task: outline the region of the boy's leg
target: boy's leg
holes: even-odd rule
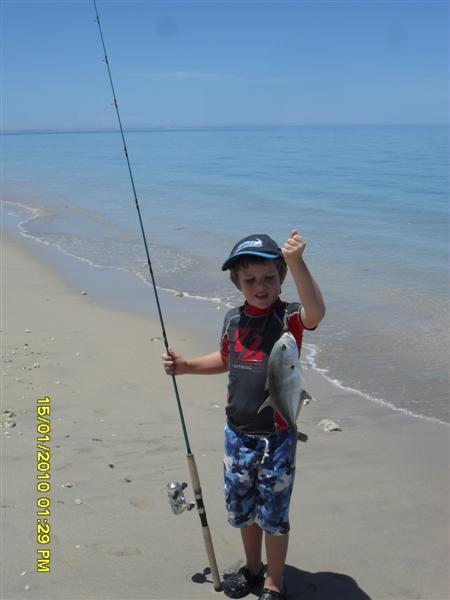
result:
[[[253,524],[240,530],[241,532],[242,540],[246,557],[246,566],[255,575],[259,573],[261,569],[261,555],[263,531],[255,522]]]
[[[279,592],[283,591],[283,576],[289,540],[289,510],[291,494],[295,477],[295,460],[296,438],[294,430],[279,433],[269,439],[269,454],[266,460],[261,462],[257,482],[259,497],[255,513],[255,520],[265,532],[265,543],[267,559],[267,575],[264,586],[267,589]]]
[[[267,574],[264,586],[265,588],[277,591],[282,591],[283,587],[283,575],[288,547],[289,535],[273,535],[266,532],[265,535],[265,543],[267,559]]]

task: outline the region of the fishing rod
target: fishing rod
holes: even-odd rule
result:
[[[192,509],[196,505],[200,519],[203,537],[215,591],[220,591],[222,586],[217,566],[211,535],[208,524],[196,462],[190,446],[186,425],[175,375],[171,376],[180,419],[187,453],[187,461],[196,503],[187,503],[183,492],[188,484],[173,482],[167,485],[167,491],[172,510],[176,514]],[[153,289],[166,352],[169,353],[169,346],[157,288],[152,266],[148,245],[143,223],[133,175],[120,115],[112,77],[99,15],[96,2],[93,0],[94,7],[106,65],[110,84],[113,96],[113,103],[116,112],[130,179],[141,232],[144,244],[148,267]]]

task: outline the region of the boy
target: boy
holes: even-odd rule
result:
[[[226,503],[231,525],[240,528],[247,564],[223,582],[225,594],[232,598],[242,598],[265,579],[261,559],[262,539],[264,535],[267,560],[267,572],[260,600],[283,600],[283,573],[287,551],[289,526],[288,513],[295,472],[296,432],[285,424],[280,415],[268,407],[257,413],[267,395],[265,389],[268,358],[273,345],[285,330],[292,331],[300,351],[304,329],[314,330],[325,315],[325,308],[321,293],[302,258],[306,243],[294,228],[282,249],[266,234],[251,235],[237,242],[221,270],[230,270],[230,277],[245,298],[245,304],[228,312],[225,317],[221,341],[220,351],[190,359],[185,359],[172,350],[163,355],[164,367],[167,374],[211,374],[229,371],[228,399],[226,411],[224,475]],[[288,267],[298,292],[300,302],[288,303],[281,301],[279,296]]]

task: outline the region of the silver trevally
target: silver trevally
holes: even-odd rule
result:
[[[290,332],[285,332],[275,343],[269,357],[267,382],[269,395],[259,409],[258,413],[268,406],[277,411],[288,425],[295,428],[298,417],[305,398],[310,395],[303,390],[304,384],[304,378],[299,358],[299,352],[296,340]]]

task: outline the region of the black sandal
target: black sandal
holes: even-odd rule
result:
[[[285,593],[279,592],[265,588],[264,588],[260,597],[259,596],[259,600],[286,600],[286,596]]]
[[[262,583],[264,579],[264,568],[261,563],[261,568],[258,574],[254,574],[245,566],[242,567],[223,581],[223,590],[225,595],[231,598],[241,598],[247,595],[257,585]]]

